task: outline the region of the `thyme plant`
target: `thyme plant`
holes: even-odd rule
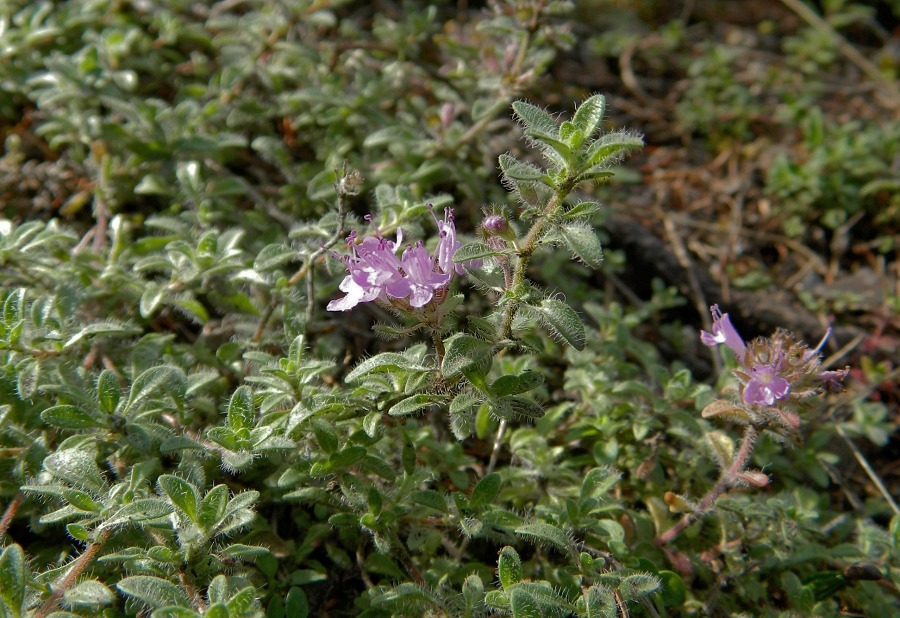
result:
[[[847,373],[825,371],[819,355],[785,332],[747,343],[717,307],[711,332],[660,325],[672,345],[725,344],[737,361],[733,383],[717,393],[637,333],[684,303],[677,291],[654,281],[650,298],[624,307],[595,288],[600,275],[614,275],[619,254],[605,262],[600,239],[608,209],[594,198],[625,158],[644,147],[640,134],[610,126],[604,96],[594,94],[558,117],[527,101],[556,53],[573,43],[566,2],[491,1],[476,25],[449,18],[458,5],[438,2],[424,11],[372,11],[369,2],[115,3],[0,2],[0,81],[11,96],[0,100],[0,124],[6,137],[0,232],[0,617],[302,618],[306,616],[667,616],[802,613],[835,617],[847,606],[889,616],[900,562],[900,520],[878,509],[848,515],[804,481],[828,483],[831,425],[817,404]],[[745,431],[739,445],[708,420],[729,422]],[[867,418],[845,426],[888,432],[886,420]]]

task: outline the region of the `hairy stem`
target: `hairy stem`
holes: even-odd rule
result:
[[[661,546],[670,543],[675,539],[687,528],[699,519],[712,508],[716,500],[726,491],[736,484],[737,476],[746,466],[754,447],[758,433],[755,427],[748,425],[744,433],[741,445],[730,466],[722,471],[720,478],[713,488],[702,498],[693,512],[685,514],[674,526],[656,538],[656,544]]]
[[[89,544],[85,550],[72,564],[65,577],[57,584],[52,587],[52,593],[49,599],[33,614],[32,618],[44,618],[50,614],[67,589],[73,585],[80,577],[97,556],[104,542],[109,537],[110,531],[105,531],[100,536],[97,541]]]
[[[3,514],[2,518],[0,518],[0,538],[2,538],[6,533],[16,513],[24,500],[24,494],[19,491],[9,504]]]

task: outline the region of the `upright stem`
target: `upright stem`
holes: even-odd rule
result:
[[[741,445],[730,466],[723,470],[717,483],[701,500],[694,511],[685,515],[671,528],[656,538],[656,544],[661,546],[672,542],[683,531],[699,519],[711,509],[717,499],[726,491],[734,485],[738,475],[746,466],[753,449],[758,433],[755,427],[748,425],[744,433]]]
[[[569,192],[558,191],[548,203],[544,210],[544,215],[538,219],[531,228],[522,243],[518,248],[516,265],[513,274],[510,289],[514,289],[524,283],[528,265],[531,256],[537,247],[537,243],[545,231],[549,221],[548,216],[557,209]],[[512,335],[512,324],[518,309],[518,303],[512,302],[505,309],[500,331],[500,339],[509,339]]]
[[[493,446],[491,456],[485,472],[485,476],[491,474],[495,468],[498,460],[500,448],[501,448],[505,431],[507,427],[507,419],[501,419]]]
[[[432,334],[433,342],[436,354],[437,367],[439,370],[442,365],[443,359],[445,355],[445,349],[439,330],[432,328]]]

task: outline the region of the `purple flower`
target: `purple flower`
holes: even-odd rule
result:
[[[453,213],[452,209],[446,207],[444,220],[438,220],[432,210],[432,214],[438,227],[440,236],[435,252],[435,260],[441,272],[452,275],[454,272],[459,275],[465,274],[465,268],[477,268],[481,266],[481,260],[475,260],[469,261],[464,264],[453,262],[453,257],[462,244],[457,240]]]
[[[423,306],[430,302],[437,290],[444,286],[450,281],[451,275],[435,271],[434,267],[435,263],[420,241],[413,247],[407,247],[402,256],[402,268],[405,276],[389,284],[386,289],[389,295],[396,298],[408,298],[410,306],[418,308]]]
[[[389,241],[380,236],[365,238],[361,243],[356,243],[357,235],[354,231],[346,239],[353,255],[345,257],[345,263],[349,273],[341,283],[338,288],[347,293],[345,297],[331,301],[327,306],[328,311],[348,311],[361,302],[370,302],[382,296],[388,286],[403,278],[402,263],[394,253],[396,244],[402,242],[402,232],[398,231],[397,243]]]
[[[775,366],[758,364],[750,369],[750,378],[743,391],[742,397],[745,403],[750,404],[772,406],[776,402],[787,397],[791,389],[791,384],[785,379],[779,376]]]
[[[809,349],[788,332],[778,328],[771,338],[758,338],[749,344],[744,342],[732,324],[727,313],[722,315],[717,304],[710,308],[713,318],[712,332],[701,331],[701,341],[709,347],[723,343],[734,352],[740,365],[736,373],[743,385],[741,396],[744,403],[750,405],[771,406],[792,396],[798,400],[823,388],[829,391],[837,390],[839,383],[848,373],[848,369],[833,371],[822,371],[820,353],[830,334],[830,328],[815,349]],[[783,417],[786,423],[794,427],[794,417]]]
[[[357,242],[357,233],[351,233],[347,240],[352,254],[344,258],[348,273],[338,288],[347,294],[342,298],[330,301],[326,308],[331,311],[348,311],[360,303],[378,300],[404,299],[408,303],[407,307],[420,308],[431,302],[437,292],[448,285],[454,274],[464,274],[464,264],[455,264],[452,259],[462,242],[457,241],[452,209],[447,208],[443,222],[435,219],[441,236],[432,257],[421,241],[408,245],[400,258],[395,253],[402,240],[402,232],[398,230],[397,242],[392,242],[382,237],[377,227],[374,235]],[[466,262],[465,267],[476,267],[480,264],[475,261]],[[371,222],[372,218],[369,214],[365,219]]]
[[[706,345],[711,347],[723,343],[733,351],[739,360],[743,361],[746,355],[746,345],[732,324],[728,314],[722,314],[719,309],[718,305],[713,305],[710,309],[713,319],[712,333],[705,331],[701,331],[701,341]]]

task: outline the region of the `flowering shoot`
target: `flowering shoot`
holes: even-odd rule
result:
[[[433,255],[429,254],[422,241],[407,245],[400,258],[396,253],[403,240],[402,230],[398,230],[396,243],[385,239],[374,225],[375,236],[370,236],[359,241],[356,233],[351,233],[347,239],[351,254],[343,257],[348,273],[338,288],[347,295],[329,302],[326,308],[330,311],[348,311],[360,303],[376,301],[397,305],[401,308],[422,308],[437,297],[443,298],[439,293],[446,289],[454,274],[463,274],[466,268],[477,267],[480,263],[455,264],[452,259],[461,244],[457,239],[452,209],[447,208],[444,220],[435,220],[441,235]],[[371,223],[372,215],[367,215],[365,219]]]

